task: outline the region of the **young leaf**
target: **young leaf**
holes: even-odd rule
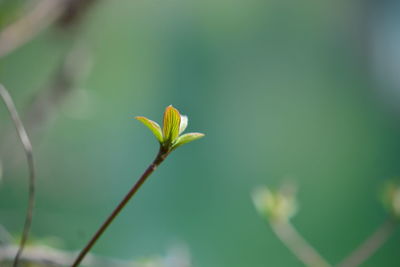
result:
[[[187,133],[177,138],[176,142],[173,147],[173,149],[174,149],[182,145],[187,143],[198,139],[203,137],[205,135],[201,133]]]
[[[135,117],[135,118],[141,122],[151,130],[160,143],[164,142],[163,141],[163,137],[161,129],[159,125],[155,122],[146,118],[146,117],[139,116]]]
[[[176,109],[171,105],[166,108],[164,115],[163,124],[163,130],[164,142],[167,143],[171,143],[178,137],[179,133],[180,124],[181,120],[181,116],[178,110]]]

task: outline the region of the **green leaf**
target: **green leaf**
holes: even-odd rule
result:
[[[164,113],[163,126],[163,130],[164,142],[170,144],[174,142],[175,140],[179,135],[180,124],[181,120],[181,116],[178,110],[176,109],[171,105],[166,108],[166,109]]]
[[[159,142],[162,143],[163,141],[163,135],[160,126],[155,122],[151,120],[141,116],[134,117],[141,122],[151,130]]]
[[[189,142],[191,142],[198,139],[202,138],[205,135],[202,133],[188,133],[181,136],[177,139],[175,144],[173,145],[173,149],[177,148],[178,147]]]

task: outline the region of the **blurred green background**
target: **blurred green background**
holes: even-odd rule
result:
[[[206,137],[177,150],[155,173],[93,249],[95,253],[125,260],[163,254],[171,244],[183,243],[188,246],[195,267],[227,267],[303,266],[278,239],[254,209],[249,193],[258,185],[277,186],[284,180],[292,180],[299,186],[300,211],[292,221],[303,235],[331,262],[339,262],[379,225],[387,216],[378,200],[380,187],[384,181],[400,174],[399,84],[396,80],[399,38],[390,38],[400,23],[396,16],[400,11],[397,1],[332,1],[222,0],[204,1],[162,0],[138,1],[121,0],[96,2],[83,19],[77,38],[87,54],[90,69],[58,103],[49,111],[50,115],[32,135],[38,173],[38,196],[32,234],[37,239],[56,237],[62,240],[62,249],[79,250],[152,160],[158,149],[156,140],[133,116],[142,115],[160,122],[165,106],[172,104],[189,117],[188,131],[204,132]],[[22,114],[46,86],[74,42],[70,36],[76,34],[53,26],[42,32],[31,41],[0,59],[0,82],[9,88]],[[0,187],[0,223],[14,234],[20,233],[26,207],[26,169],[22,149],[12,134],[12,146],[2,146],[3,175]],[[363,266],[399,266],[399,237],[398,233]],[[3,27],[18,17],[19,7],[24,1],[0,1],[0,23]],[[3,104],[0,109],[2,141],[7,139],[7,129],[13,129]]]

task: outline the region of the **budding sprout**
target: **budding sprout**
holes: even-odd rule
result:
[[[162,148],[167,151],[171,151],[182,145],[198,139],[204,136],[204,134],[195,132],[181,135],[186,128],[188,124],[188,120],[187,116],[181,115],[177,109],[170,105],[166,109],[164,113],[163,122],[163,126],[162,130],[159,124],[145,117],[141,116],[135,118],[141,122],[150,129],[156,138],[159,142]]]
[[[297,210],[297,205],[295,195],[295,191],[293,187],[284,186],[278,190],[271,190],[265,186],[259,187],[254,190],[252,196],[253,202],[256,208],[260,215],[264,216],[271,220],[278,221],[287,221],[296,214]]]

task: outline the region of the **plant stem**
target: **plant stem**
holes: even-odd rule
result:
[[[271,226],[273,230],[278,237],[292,252],[305,266],[314,267],[330,267],[331,265],[310,245],[297,231],[289,222],[281,221],[270,221]]]
[[[388,239],[391,236],[398,225],[398,223],[394,218],[389,218],[369,237],[354,251],[346,258],[339,264],[336,266],[343,267],[348,267],[359,266],[366,260],[376,252]]]
[[[145,171],[139,179],[118,205],[104,222],[97,231],[87,244],[81,251],[78,256],[75,260],[71,267],[77,267],[81,263],[85,256],[90,250],[112,222],[135,194],[142,185],[146,180],[154,171],[167,157],[170,151],[161,147],[155,159]]]
[[[33,153],[32,145],[29,138],[24,126],[19,116],[13,100],[6,88],[0,84],[0,98],[2,99],[6,106],[17,131],[19,139],[23,146],[25,153],[27,161],[29,172],[28,199],[28,207],[26,213],[25,219],[24,226],[21,238],[19,248],[15,256],[13,263],[13,267],[17,267],[19,264],[19,260],[24,249],[26,243],[28,239],[32,223],[33,215],[33,211],[35,203],[35,186],[36,174]]]

